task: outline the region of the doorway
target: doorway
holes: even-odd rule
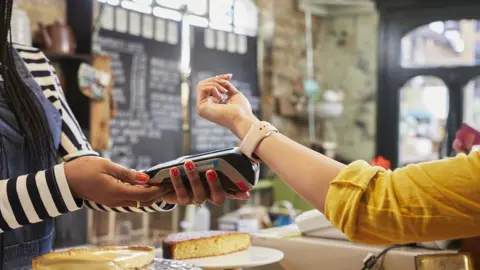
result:
[[[455,2],[456,6],[428,7],[413,7],[380,12],[379,65],[379,82],[377,114],[377,154],[390,160],[393,168],[402,167],[408,164],[433,160],[452,155],[452,144],[456,131],[464,121],[480,129],[480,14],[480,4],[459,5]]]

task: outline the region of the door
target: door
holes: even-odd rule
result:
[[[456,131],[465,120],[473,124],[480,123],[480,108],[474,109],[476,103],[480,104],[480,93],[477,89],[480,81],[480,68],[478,64],[480,49],[480,28],[477,21],[480,17],[480,3],[465,6],[433,8],[415,8],[381,13],[381,23],[379,45],[379,82],[377,114],[377,154],[385,157],[391,161],[393,167],[403,166],[408,164],[438,159],[452,154],[452,144]]]

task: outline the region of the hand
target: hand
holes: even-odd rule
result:
[[[88,200],[110,207],[136,207],[138,202],[143,206],[149,206],[160,200],[162,195],[170,191],[169,189],[164,187],[142,186],[149,179],[148,175],[128,169],[122,167],[108,160],[97,157],[80,157],[64,165],[65,175],[72,193],[74,197]]]
[[[467,134],[464,141],[460,141],[462,140],[456,138],[453,143],[453,147],[455,151],[458,155],[460,153],[464,153],[466,154],[470,153],[474,143],[475,135],[473,134]]]
[[[250,128],[252,124],[259,121],[253,114],[250,103],[244,95],[237,89],[233,86],[229,80],[232,78],[232,74],[226,74],[204,80],[199,83],[196,88],[197,100],[197,114],[203,118],[222,126],[228,129],[241,139],[243,138]],[[226,100],[222,101],[222,94],[227,96]]]
[[[162,196],[162,200],[172,204],[190,204],[188,203],[202,204],[207,200],[216,205],[220,205],[223,204],[226,197],[234,199],[245,200],[249,199],[250,195],[248,192],[241,192],[233,194],[229,193],[225,193],[215,171],[211,170],[206,172],[206,176],[208,184],[208,191],[203,185],[199,175],[196,171],[195,164],[191,161],[186,161],[184,167],[192,189],[192,193],[189,193],[184,185],[178,169],[173,167],[170,171],[170,177],[172,181],[174,192],[170,192]]]

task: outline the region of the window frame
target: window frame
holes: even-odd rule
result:
[[[480,66],[443,67],[421,68],[402,68],[401,63],[401,38],[410,31],[420,26],[429,24],[429,22],[468,19],[480,20],[480,15],[476,12],[480,7],[480,3],[460,0],[454,3],[441,1],[426,3],[404,1],[403,6],[396,6],[393,2],[383,1],[378,0],[377,5],[380,13],[378,64],[377,126],[376,143],[376,154],[383,156],[391,161],[393,169],[399,166],[399,127],[400,105],[399,91],[409,79],[421,75],[438,77],[444,81],[449,90],[449,110],[446,131],[445,152],[449,155],[452,151],[452,144],[456,131],[461,125],[463,121],[463,87],[472,79],[480,74]]]

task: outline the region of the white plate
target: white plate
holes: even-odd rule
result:
[[[251,267],[267,265],[275,263],[283,259],[284,255],[281,251],[275,249],[260,247],[253,246],[246,250],[226,255],[205,258],[182,260],[187,263],[193,264],[204,269],[231,269]],[[157,251],[157,256],[162,257],[161,249]]]

